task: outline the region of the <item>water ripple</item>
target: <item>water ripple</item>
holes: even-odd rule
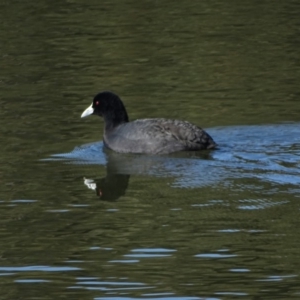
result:
[[[56,154],[46,160],[61,160],[66,163],[79,164],[93,164],[106,165],[108,174],[121,174],[136,175],[140,174],[159,177],[173,177],[173,187],[192,188],[215,185],[232,186],[239,186],[232,181],[252,179],[262,183],[269,183],[277,185],[296,186],[300,185],[300,143],[299,139],[300,123],[284,124],[253,126],[243,126],[212,128],[210,132],[219,145],[219,150],[207,152],[190,152],[178,153],[165,156],[155,156],[120,154],[104,150],[102,141],[81,146],[68,153]],[[241,189],[254,188],[259,191],[260,184],[240,183]],[[98,188],[93,180],[85,178],[85,184],[94,190]]]

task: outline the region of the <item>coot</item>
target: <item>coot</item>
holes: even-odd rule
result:
[[[104,135],[104,143],[106,147],[117,152],[128,153],[163,154],[180,151],[194,151],[206,149],[212,149],[216,147],[216,144],[209,134],[199,127],[186,121],[166,119],[162,118],[144,119],[140,119],[130,122],[124,105],[118,95],[108,91],[104,91],[95,96],[92,104],[82,113],[81,118],[91,115],[97,115],[103,117],[105,122]]]

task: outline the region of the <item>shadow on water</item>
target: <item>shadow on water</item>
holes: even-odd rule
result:
[[[76,164],[91,164],[106,165],[107,177],[99,179],[90,179],[84,178],[84,182],[88,188],[95,190],[97,195],[104,200],[117,200],[120,196],[124,195],[129,183],[130,175],[145,175],[159,177],[174,177],[173,187],[190,188],[218,185],[228,186],[233,185],[233,181],[245,179],[257,179],[255,186],[247,180],[240,185],[242,189],[250,188],[260,190],[262,183],[269,183],[277,185],[286,185],[293,192],[297,191],[300,180],[299,164],[300,160],[300,143],[299,139],[300,123],[293,124],[284,124],[257,126],[241,126],[212,128],[207,130],[219,144],[219,149],[214,151],[192,152],[177,153],[165,156],[154,156],[123,154],[114,153],[105,149],[102,142],[93,143],[77,147],[69,153],[56,154],[46,160],[60,160]]]

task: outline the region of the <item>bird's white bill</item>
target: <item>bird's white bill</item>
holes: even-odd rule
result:
[[[94,104],[92,104],[85,110],[84,111],[81,116],[81,118],[83,118],[92,114],[93,114],[94,110],[95,109],[91,106]]]

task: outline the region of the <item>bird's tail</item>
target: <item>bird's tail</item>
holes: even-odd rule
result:
[[[208,136],[206,149],[216,149],[218,145],[217,145],[210,135],[207,134]]]

